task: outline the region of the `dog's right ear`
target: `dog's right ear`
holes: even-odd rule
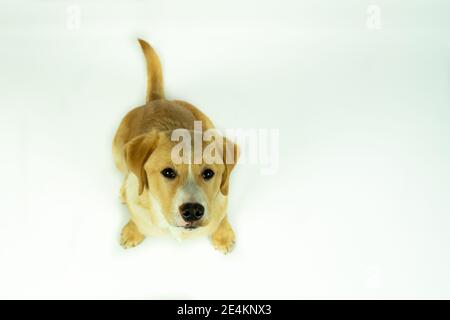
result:
[[[125,145],[125,158],[128,169],[134,174],[135,174],[139,181],[139,195],[141,195],[145,187],[148,187],[148,183],[147,176],[145,171],[144,166],[151,154],[156,148],[158,141],[158,135],[155,131],[151,133],[145,134],[138,136],[134,138]]]

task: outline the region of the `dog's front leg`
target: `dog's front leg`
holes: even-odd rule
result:
[[[126,192],[125,185],[126,181],[125,180],[120,189],[120,191],[119,195],[120,201],[122,204],[126,204],[127,203],[126,198]]]
[[[234,232],[227,219],[227,217],[225,217],[220,224],[216,231],[212,234],[211,239],[214,248],[220,251],[225,254],[226,254],[232,251],[235,243],[235,236]]]
[[[146,237],[142,234],[141,234],[136,225],[131,219],[123,228],[121,234],[121,238],[120,242],[122,247],[125,249],[131,248],[136,246],[140,244],[145,238]]]
[[[128,176],[126,176],[121,186],[119,194],[120,201],[122,204],[126,204],[127,203],[126,192],[126,187],[128,179]]]

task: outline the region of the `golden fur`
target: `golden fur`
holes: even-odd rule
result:
[[[232,153],[225,144],[223,158],[230,151],[234,158],[233,164],[204,164],[174,164],[171,159],[171,150],[177,142],[170,139],[173,130],[183,128],[192,131],[194,127],[194,121],[201,121],[203,131],[215,128],[210,119],[194,106],[184,101],[165,99],[161,65],[157,55],[150,45],[143,40],[139,40],[147,62],[147,95],[146,104],[130,111],[123,119],[116,133],[113,143],[113,155],[116,166],[123,174],[125,178],[120,191],[120,200],[127,205],[131,215],[130,220],[124,227],[121,234],[121,245],[125,248],[133,247],[141,243],[145,237],[166,234],[171,234],[180,240],[195,236],[209,236],[215,248],[225,253],[231,250],[235,241],[235,235],[226,217],[227,200],[230,174],[237,159],[237,147],[233,144]],[[183,199],[191,200],[195,198],[204,201],[207,213],[194,230],[187,230],[178,212],[178,207]],[[178,173],[175,179],[169,180],[161,175],[161,171],[168,167],[172,168]],[[201,172],[206,168],[213,170],[214,176],[209,181],[202,180]],[[203,142],[202,149],[208,145]]]

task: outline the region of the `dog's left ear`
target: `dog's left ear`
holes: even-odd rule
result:
[[[141,135],[134,138],[126,144],[125,149],[125,159],[129,170],[136,175],[139,181],[139,195],[141,195],[145,187],[148,187],[148,183],[147,176],[145,171],[144,166],[151,154],[156,148],[158,141],[158,135],[155,131],[150,133]]]
[[[222,175],[222,179],[220,187],[221,193],[226,196],[228,195],[229,183],[230,175],[236,164],[239,156],[239,150],[238,145],[234,143],[225,138],[223,140],[224,143],[223,148],[223,162],[225,167],[224,171]]]

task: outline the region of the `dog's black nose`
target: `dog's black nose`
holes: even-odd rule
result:
[[[203,217],[204,213],[204,206],[198,203],[186,203],[180,206],[180,212],[183,219],[187,222],[193,222],[199,220]]]

